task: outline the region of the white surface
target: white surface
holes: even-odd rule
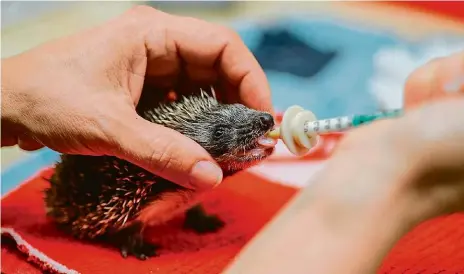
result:
[[[279,183],[285,185],[297,187],[302,187],[307,186],[311,182],[311,178],[320,170],[324,167],[326,161],[319,161],[317,162],[289,162],[288,164],[276,163],[264,163],[258,166],[251,168],[249,171],[256,175],[260,176],[274,182]]]
[[[447,56],[460,51],[464,50],[464,41],[448,41],[439,38],[435,38],[423,44],[416,52],[400,46],[380,49],[374,57],[374,66],[375,74],[370,81],[369,87],[370,91],[377,99],[383,109],[389,109],[402,108],[404,103],[404,96],[403,92],[404,86],[409,75],[415,70],[435,58]],[[453,92],[452,86],[457,83],[451,83],[451,87],[450,92]]]
[[[265,161],[257,166],[250,168],[248,171],[254,174],[262,177],[268,180],[285,185],[297,187],[303,187],[308,185],[315,174],[325,166],[327,160],[298,160],[299,157],[291,153],[281,141],[277,145],[274,153],[270,158],[270,160]],[[319,138],[319,143],[312,149],[316,150],[323,149],[327,152],[332,151],[336,144],[335,140],[326,141],[328,139]],[[280,162],[279,159],[286,159]]]
[[[30,20],[46,14],[52,12],[62,9],[68,8],[74,3],[70,1],[7,1],[1,1],[2,28],[22,22],[26,20]]]
[[[60,273],[73,274],[78,274],[77,270],[70,269],[56,261],[47,256],[41,251],[35,248],[21,237],[13,228],[3,227],[1,229],[2,236],[4,234],[8,234],[11,236],[18,246],[20,245],[27,249],[27,255],[32,255],[30,256],[37,258],[41,262],[47,264],[54,270]]]

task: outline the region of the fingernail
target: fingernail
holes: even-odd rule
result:
[[[198,189],[211,189],[218,185],[222,180],[223,176],[222,171],[217,165],[211,162],[207,161],[200,161],[194,166],[191,172],[190,177],[190,183],[193,188]]]

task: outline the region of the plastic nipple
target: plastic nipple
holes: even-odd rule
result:
[[[276,139],[280,138],[291,153],[298,156],[301,156],[309,152],[309,150],[317,144],[319,137],[317,133],[313,132],[309,132],[306,130],[308,122],[309,123],[317,120],[316,116],[309,110],[305,110],[299,106],[295,105],[288,108],[284,114],[280,126],[268,133],[268,137]]]

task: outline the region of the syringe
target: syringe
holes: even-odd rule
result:
[[[320,134],[344,131],[348,129],[357,127],[371,122],[376,120],[397,117],[402,115],[402,109],[389,110],[366,115],[361,115],[343,116],[327,119],[317,120],[315,115],[311,111],[305,110],[299,106],[291,106],[284,114],[280,126],[269,133],[268,137],[275,139],[282,139],[284,143],[291,152],[296,155],[305,155],[310,149],[316,145]]]

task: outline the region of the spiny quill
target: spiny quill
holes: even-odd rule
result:
[[[110,156],[61,155],[61,160],[56,165],[55,172],[50,180],[50,186],[45,192],[45,202],[48,215],[65,231],[79,239],[102,240],[113,244],[120,249],[123,257],[133,255],[142,260],[156,254],[156,245],[146,242],[143,238],[144,228],[164,223],[179,213],[185,212],[186,216],[184,227],[200,233],[214,232],[224,225],[219,216],[208,215],[197,201],[197,192],[183,187],[155,175],[126,161]],[[270,156],[274,149],[275,143],[269,143],[265,136],[274,126],[273,117],[268,113],[254,110],[239,104],[221,104],[213,97],[202,91],[200,95],[185,97],[178,101],[167,104],[154,103],[150,109],[142,113],[142,117],[149,121],[174,129],[200,144],[217,162],[227,176],[256,164]]]

